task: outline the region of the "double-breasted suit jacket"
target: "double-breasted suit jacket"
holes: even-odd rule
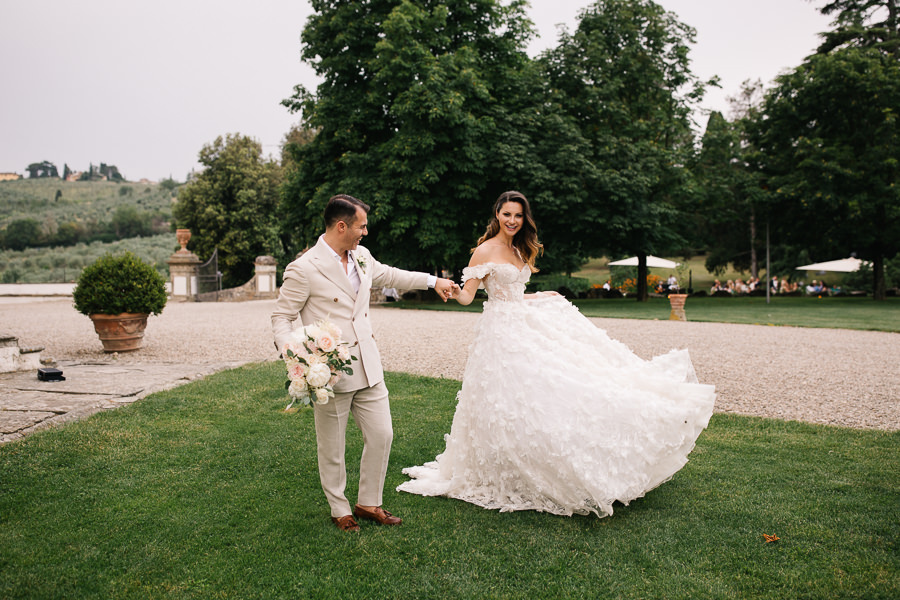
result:
[[[385,265],[375,260],[366,248],[359,246],[351,253],[360,278],[359,292],[355,292],[341,264],[321,237],[315,246],[288,265],[284,273],[282,286],[272,318],[276,346],[281,351],[295,327],[294,321],[299,317],[302,327],[326,318],[341,329],[343,341],[351,345],[351,354],[359,359],[352,362],[353,375],[343,375],[335,386],[335,392],[342,393],[373,386],[383,380],[383,369],[372,326],[368,317],[371,287],[375,286],[403,289],[427,289],[428,273],[410,272]]]

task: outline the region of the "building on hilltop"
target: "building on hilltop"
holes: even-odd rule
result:
[[[10,172],[0,172],[0,181],[18,180],[23,178],[22,175],[16,173]]]

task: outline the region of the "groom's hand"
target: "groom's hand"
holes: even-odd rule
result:
[[[438,294],[441,299],[445,302],[459,294],[460,290],[459,286],[451,280],[442,278],[438,278],[435,284],[434,289]]]

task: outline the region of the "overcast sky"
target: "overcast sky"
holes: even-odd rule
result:
[[[300,61],[300,34],[311,9],[307,0],[34,0],[1,0],[0,59],[3,69],[0,99],[0,172],[26,173],[26,165],[48,159],[62,171],[64,162],[73,170],[86,170],[90,163],[116,165],[127,180],[174,178],[181,181],[196,167],[199,149],[221,135],[238,132],[261,141],[266,154],[278,155],[283,136],[298,119],[279,104],[299,82],[314,89],[316,80],[310,68]],[[818,46],[818,33],[829,28],[829,20],[816,10],[825,0],[656,0],[699,32],[691,55],[694,74],[705,79],[718,74],[723,88],[710,90],[703,107],[728,113],[727,96],[736,94],[745,79],[771,80],[783,70],[795,67]],[[590,0],[532,0],[530,14],[541,36],[528,47],[531,55],[554,45],[560,22],[573,28],[578,13]]]

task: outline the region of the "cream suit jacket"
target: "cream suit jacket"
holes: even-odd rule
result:
[[[383,380],[382,365],[373,330],[368,317],[371,287],[375,286],[403,289],[427,289],[428,274],[401,270],[377,262],[365,247],[359,246],[352,252],[360,278],[359,293],[354,293],[350,280],[321,236],[316,245],[287,266],[283,276],[283,282],[272,318],[272,325],[277,348],[281,351],[295,327],[295,321],[299,318],[301,327],[326,318],[341,329],[343,341],[351,345],[350,354],[360,359],[352,361],[353,374],[343,376],[335,386],[335,392],[344,393],[372,386]],[[360,260],[365,264],[361,269],[358,263]]]

